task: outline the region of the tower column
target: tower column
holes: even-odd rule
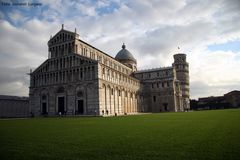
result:
[[[190,109],[189,92],[189,65],[187,61],[186,60],[186,54],[180,53],[174,55],[174,60],[173,67],[175,68],[176,72],[176,77],[180,82],[181,89],[182,93],[182,100],[183,108],[184,110],[188,110]]]

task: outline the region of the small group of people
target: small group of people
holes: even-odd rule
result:
[[[108,109],[107,111],[106,109],[106,115],[110,114],[109,113]],[[104,115],[104,110],[102,110],[102,115]],[[117,116],[117,113],[116,113],[113,115]]]
[[[102,111],[102,115],[104,115],[105,114],[103,109]],[[107,116],[109,112],[107,111],[109,110],[106,110],[106,114]]]

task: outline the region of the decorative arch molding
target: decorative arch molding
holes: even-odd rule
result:
[[[106,88],[107,87],[109,89],[113,88],[110,86],[112,85],[107,84]]]
[[[90,84],[86,84],[84,85],[78,84],[75,88],[75,114],[81,114],[79,115],[86,114],[87,114],[88,110],[88,93],[92,91],[88,91],[90,90],[89,89],[91,90],[91,87],[87,86]]]
[[[86,94],[87,86],[79,85],[77,87],[76,85],[75,94],[77,99],[80,99],[78,98],[82,99],[86,97]]]
[[[31,94],[36,94],[40,91],[37,89],[34,89],[30,90]]]
[[[66,114],[67,110],[68,110],[67,107],[67,92],[68,88],[69,87],[65,86],[61,85],[63,86],[57,86],[55,89],[55,102],[56,100],[55,109],[55,113],[59,114],[61,111],[61,114]]]
[[[47,115],[49,110],[49,102],[48,104],[49,100],[49,90],[46,88],[42,88],[39,93],[40,99],[39,104],[40,102],[39,110],[41,115]]]
[[[73,93],[74,93],[74,86],[72,85],[68,85],[66,88],[68,92]]]
[[[84,97],[84,91],[83,90],[80,90],[76,91],[76,96],[80,98],[80,97]]]
[[[46,88],[42,88],[40,91],[40,95],[44,94],[48,94],[49,92],[50,91]]]
[[[61,86],[60,86],[56,88],[56,93],[59,94],[61,93],[65,93],[65,87]]]
[[[93,88],[93,83],[90,83],[86,84],[85,88],[88,89],[93,89],[94,87]]]
[[[82,85],[77,85],[76,87],[76,91],[80,90],[84,90],[85,87]]]
[[[105,83],[102,83],[102,87],[105,88],[106,87]]]

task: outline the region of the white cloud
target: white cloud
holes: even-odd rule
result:
[[[110,5],[110,2],[105,0],[101,0],[103,1],[97,1],[97,7],[100,8],[106,7]]]
[[[83,14],[83,15],[90,16],[97,16],[97,14],[95,10],[95,7],[89,4],[90,5],[79,3],[75,5],[76,9],[80,10]]]
[[[0,94],[3,94],[8,95],[6,94],[15,95],[20,95],[18,96],[24,95],[28,95],[29,77],[27,74],[29,71],[29,66],[21,67],[16,67],[6,66],[8,67],[1,66],[0,71]]]
[[[11,57],[12,58],[7,61],[3,61],[0,65],[21,66],[23,65],[26,60],[29,60],[28,64],[30,65],[34,65],[32,59],[37,60],[41,59],[43,60],[47,55],[46,43],[48,38],[50,37],[46,33],[44,37],[44,33],[42,30],[42,26],[39,26],[32,24],[34,28],[35,29],[31,29],[27,30],[27,23],[25,28],[17,28],[12,25],[6,21],[0,21],[0,25],[1,31],[0,30],[1,40],[0,46],[1,50],[1,56]],[[28,21],[28,23],[30,23],[36,20],[31,20],[33,21]],[[45,45],[44,45],[40,43],[45,43]],[[41,27],[37,29],[37,27]]]
[[[24,83],[16,81],[15,82],[11,82],[4,84],[0,84],[0,90],[1,88],[0,93],[2,95],[7,95],[22,96],[28,96],[28,87],[22,84]]]

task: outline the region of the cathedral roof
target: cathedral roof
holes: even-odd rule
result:
[[[160,71],[169,70],[170,68],[170,70],[174,68],[171,66],[167,66],[169,67],[163,67],[155,68],[140,70],[139,70],[134,73],[142,73],[151,72]]]
[[[136,62],[136,60],[133,56],[126,48],[125,44],[123,42],[122,48],[117,54],[115,58],[117,60],[121,60],[119,61],[124,60],[131,60],[135,62]]]

